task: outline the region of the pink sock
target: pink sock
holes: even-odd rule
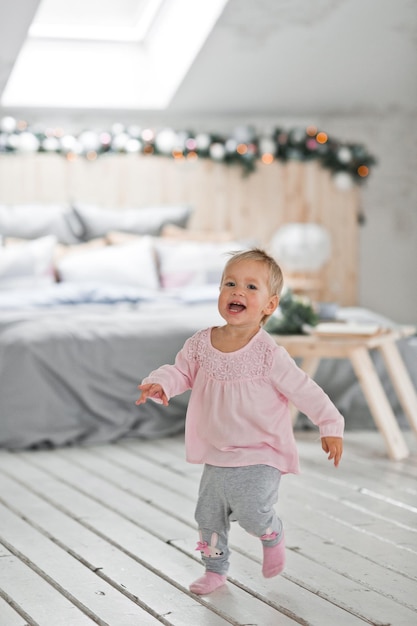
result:
[[[270,578],[277,575],[283,571],[285,564],[285,544],[284,535],[283,533],[281,539],[278,544],[270,547],[263,544],[263,562],[262,573],[265,578]]]
[[[227,579],[226,575],[222,575],[209,571],[207,571],[204,575],[192,583],[189,588],[191,592],[200,595],[205,595],[210,593],[221,586],[224,585]]]

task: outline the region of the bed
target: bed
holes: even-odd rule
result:
[[[137,220],[136,229],[125,214],[124,230],[107,215],[107,222],[91,211],[84,210],[80,228],[63,233],[45,222],[45,230],[0,248],[0,448],[11,449],[72,445],[89,445],[131,437],[155,438],[183,431],[188,394],[173,398],[167,408],[152,402],[136,407],[137,386],[143,377],[160,364],[172,361],[187,337],[200,328],[221,323],[216,304],[218,282],[227,252],[248,246],[252,242],[232,240],[225,234],[215,241],[204,239],[201,233],[184,235],[188,208],[164,207],[157,225],[155,211],[151,228],[149,219]],[[347,428],[375,428],[366,403],[349,363],[345,361],[324,360],[315,377],[345,416]],[[337,319],[394,324],[375,313],[358,308],[339,308]],[[415,337],[400,341],[400,349],[413,381],[417,385],[417,347]],[[406,429],[406,421],[376,354],[376,364],[401,425]],[[0,212],[0,226],[6,243],[23,235],[10,220],[2,225]],[[308,428],[308,421],[300,415],[295,428]],[[181,238],[171,236],[173,227],[181,230]],[[170,237],[163,236],[163,229],[169,223]],[[92,218],[88,224],[84,218],[87,214]]]

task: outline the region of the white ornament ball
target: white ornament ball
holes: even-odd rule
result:
[[[353,188],[354,184],[353,178],[349,173],[345,172],[337,172],[333,177],[333,181],[338,190],[347,191]]]
[[[111,148],[115,151],[117,152],[121,152],[126,149],[126,145],[128,142],[130,138],[128,134],[124,132],[123,132],[113,137],[111,144]]]
[[[237,146],[238,145],[235,139],[232,139],[230,138],[226,140],[225,145],[226,151],[230,154],[232,154],[236,152]]]
[[[259,150],[261,154],[274,154],[276,149],[276,145],[275,143],[271,138],[267,137],[262,137],[259,142]]]
[[[203,151],[204,151],[208,150],[210,145],[211,141],[210,135],[206,133],[199,133],[195,138],[197,145],[197,149]]]
[[[226,150],[223,144],[216,142],[211,145],[209,151],[210,156],[213,160],[218,161],[223,161],[224,159]]]
[[[96,132],[92,131],[83,131],[78,137],[78,142],[82,145],[84,152],[97,151],[100,146],[100,141],[99,136]]]
[[[155,140],[155,146],[158,151],[162,154],[167,155],[171,154],[177,145],[177,135],[175,131],[171,129],[167,128],[162,130],[156,135]]]
[[[70,135],[65,135],[58,141],[60,141],[60,145],[63,152],[67,153],[68,152],[76,152],[76,148],[78,144],[77,140],[74,136]]]
[[[11,133],[15,131],[17,124],[16,119],[10,116],[4,116],[0,121],[0,130],[3,132],[7,133]]]
[[[18,150],[25,152],[35,152],[39,149],[40,143],[39,139],[36,136],[29,132],[22,132],[18,137]]]
[[[42,147],[45,151],[50,152],[54,152],[59,151],[60,145],[60,144],[59,140],[55,137],[46,137],[42,142]]]
[[[351,150],[347,147],[342,147],[338,149],[337,154],[337,158],[339,162],[345,164],[349,163],[352,159],[352,154]]]
[[[142,142],[137,139],[133,138],[132,138],[127,141],[125,148],[126,152],[131,153],[137,153],[141,151],[142,147]]]

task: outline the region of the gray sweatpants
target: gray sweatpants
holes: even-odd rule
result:
[[[274,506],[278,499],[278,489],[282,472],[268,465],[258,465],[238,467],[220,467],[205,465],[201,479],[195,515],[199,530],[200,540],[196,546],[200,551],[207,571],[226,575],[229,565],[228,535],[231,521],[237,521],[247,532],[260,538],[265,545],[273,546],[280,541],[282,532],[282,521],[277,517]]]

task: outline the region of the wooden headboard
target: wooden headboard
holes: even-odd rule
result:
[[[85,202],[109,208],[121,208],[164,203],[188,203],[195,208],[190,227],[195,229],[221,231],[230,230],[236,238],[250,238],[267,247],[274,232],[282,225],[291,222],[316,222],[328,229],[332,242],[332,257],[321,272],[319,298],[324,301],[333,301],[343,305],[355,305],[357,300],[359,191],[357,187],[344,191],[337,189],[332,180],[331,173],[315,162],[274,162],[268,166],[258,162],[255,172],[245,175],[239,165],[232,166],[203,159],[191,160],[121,154],[104,155],[91,162],[81,157],[72,162],[58,154],[0,154],[0,204]]]

